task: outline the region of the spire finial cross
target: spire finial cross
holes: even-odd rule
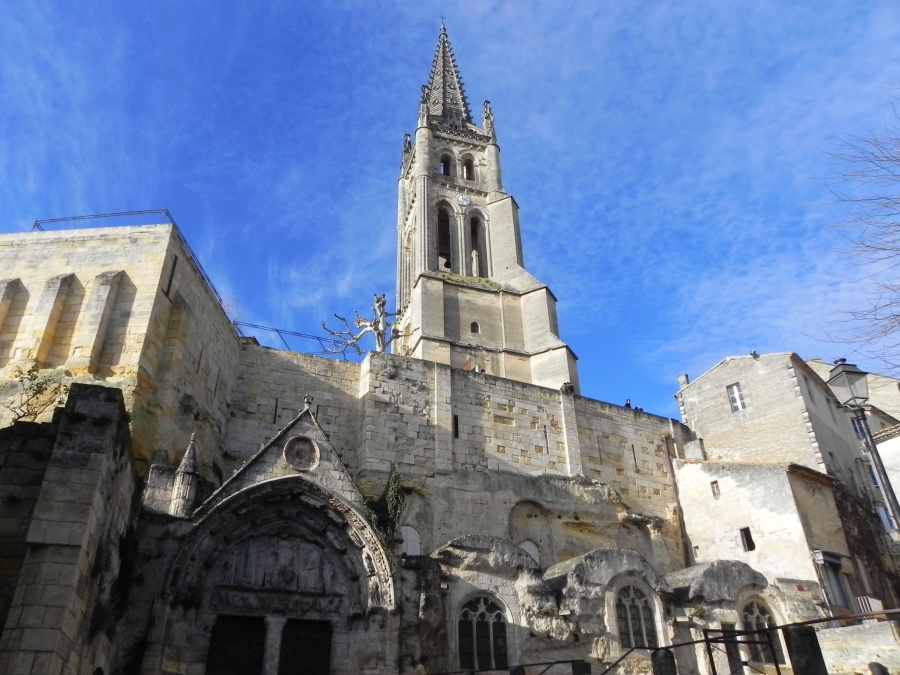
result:
[[[445,23],[445,18],[447,18],[443,15],[440,15],[442,29],[444,27]]]

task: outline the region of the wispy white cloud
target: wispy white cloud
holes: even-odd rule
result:
[[[900,63],[891,56],[900,39],[900,7],[896,3],[712,2],[569,3],[490,0],[363,3],[347,0],[328,4],[219,2],[216,13],[192,3],[141,6],[114,12],[97,5],[64,7],[22,2],[6,11],[0,43],[0,135],[0,194],[6,231],[27,228],[35,217],[168,206],[222,293],[236,298],[243,319],[312,333],[332,311],[367,310],[373,292],[393,291],[397,172],[401,134],[413,131],[419,87],[426,81],[441,13],[446,21],[476,118],[483,98],[491,98],[497,118],[506,187],[520,203],[526,265],[558,295],[562,334],[580,355],[583,390],[594,397],[642,399],[646,408],[674,414],[670,399],[677,371],[701,372],[728,353],[784,348],[830,356],[843,347],[820,343],[837,308],[854,305],[866,289],[857,272],[833,273],[839,235],[828,227],[841,218],[823,180],[834,169],[826,153],[841,135],[877,132],[888,112],[889,88],[900,82]]]

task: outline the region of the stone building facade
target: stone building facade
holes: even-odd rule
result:
[[[416,134],[403,145],[398,213],[398,336],[395,353],[371,353],[359,364],[269,349],[236,333],[177,227],[162,225],[0,236],[0,398],[11,406],[0,430],[0,671],[12,675],[151,675],[435,673],[565,661],[549,673],[584,672],[575,660],[599,669],[624,656],[619,672],[650,673],[652,649],[695,639],[704,630],[756,629],[826,615],[829,582],[805,553],[817,549],[840,557],[839,579],[851,594],[871,594],[893,608],[897,598],[890,551],[855,562],[861,526],[841,511],[842,484],[865,506],[850,428],[830,413],[821,381],[793,355],[766,355],[737,374],[728,360],[680,391],[684,423],[578,395],[575,357],[558,336],[553,295],[524,269],[515,201],[502,190],[494,114],[486,103],[481,127],[473,123],[446,32],[441,30],[429,83],[423,90]],[[774,653],[735,643],[712,662],[698,645],[675,649],[680,672],[722,672],[736,658],[762,668],[786,652],[776,632]],[[746,387],[747,425],[738,432],[715,398],[735,379]],[[738,548],[745,521],[758,541],[757,552]],[[791,553],[780,560],[764,548],[778,539]],[[765,389],[750,388],[755,367]]]

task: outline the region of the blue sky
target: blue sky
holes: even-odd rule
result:
[[[333,2],[8,2],[0,13],[0,232],[28,230],[35,219],[167,207],[239,320],[316,334],[323,318],[368,307],[373,292],[394,292],[396,188],[403,134],[414,132],[419,92],[427,77],[443,13],[471,106],[492,100],[507,190],[519,203],[526,268],[551,287],[558,299],[561,335],[578,354],[583,395],[618,403],[629,398],[649,411],[676,417],[673,397],[679,372],[696,376],[727,355],[786,350],[829,359],[845,355],[871,368],[849,345],[829,342],[841,310],[864,302],[870,281],[841,255],[842,233],[831,226],[845,216],[830,196],[827,179],[842,170],[830,154],[843,137],[876,133],[891,121],[900,72],[900,4],[894,0],[859,2],[583,1]],[[298,340],[297,351],[315,349]]]

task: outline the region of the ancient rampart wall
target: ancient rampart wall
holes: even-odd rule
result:
[[[0,405],[0,427],[17,418],[48,420],[62,387],[77,381],[120,387],[131,415],[135,457],[144,470],[151,461],[174,464],[185,448],[191,433],[196,431],[203,464],[209,468],[219,453],[228,414],[227,403],[235,381],[239,343],[230,322],[171,224],[0,235],[0,399],[15,404],[24,386],[16,378],[34,368],[47,388],[24,417]]]

